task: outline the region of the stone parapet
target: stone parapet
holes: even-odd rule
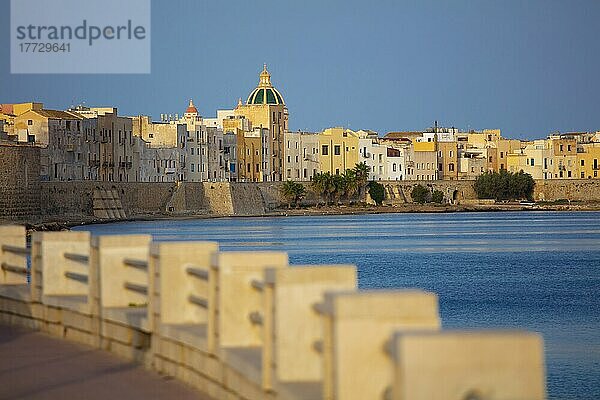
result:
[[[124,235],[93,237],[82,233],[64,232],[33,235],[30,285],[25,274],[17,272],[0,282],[0,323],[19,325],[105,350],[192,385],[215,399],[259,400],[291,399],[314,400],[392,399],[432,399],[465,400],[546,399],[543,341],[536,333],[511,331],[467,332],[441,330],[437,295],[419,290],[359,291],[356,287],[356,268],[348,265],[308,266],[289,266],[287,254],[278,252],[220,252],[216,243],[198,242],[153,243],[147,235]],[[24,228],[15,226],[0,226],[0,258],[14,264],[28,260]]]

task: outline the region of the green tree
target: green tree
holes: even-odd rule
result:
[[[303,184],[291,180],[287,180],[282,186],[280,190],[288,205],[288,208],[290,208],[292,204],[297,207],[299,203],[306,195],[306,189]]]
[[[440,204],[442,203],[444,199],[444,195],[442,191],[436,190],[434,190],[431,196],[431,201],[434,203]]]
[[[354,169],[347,169],[345,173],[342,175],[344,182],[344,193],[348,200],[352,200],[360,190],[360,187],[363,183],[359,181],[358,177]]]
[[[319,172],[313,176],[311,186],[318,196],[322,199],[324,204],[328,204],[331,197],[335,191],[335,185],[333,177],[329,172]]]
[[[474,189],[479,199],[494,199],[498,201],[506,200],[527,199],[532,199],[535,183],[531,175],[527,174],[522,171],[518,173],[512,173],[502,169],[500,172],[485,172],[477,178],[474,184]]]
[[[415,203],[423,204],[427,202],[429,198],[430,194],[429,190],[423,186],[419,184],[415,186],[414,186],[411,192],[411,197]]]
[[[381,206],[385,197],[385,189],[383,185],[378,182],[374,181],[370,181],[368,186],[369,190],[369,194],[377,206]]]
[[[360,163],[357,163],[353,169],[357,180],[358,188],[358,195],[360,200],[362,200],[364,196],[365,190],[367,187],[368,176],[370,169],[368,165],[364,162]]]

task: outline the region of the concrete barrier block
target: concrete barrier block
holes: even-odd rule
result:
[[[79,232],[71,231],[64,232],[35,232],[32,236],[32,270],[41,275],[42,296],[66,296],[79,295],[88,296],[89,290],[87,282],[70,278],[68,274],[75,274],[87,277],[89,272],[88,262],[74,260],[65,256],[70,254],[89,258],[90,250],[90,233],[83,231]]]
[[[326,293],[320,310],[324,316],[324,338],[323,342],[324,370],[323,395],[324,399],[347,400],[378,399],[382,397],[393,381],[393,362],[385,350],[386,344],[394,331],[420,330],[439,330],[440,324],[437,296],[432,293],[418,290],[380,291],[374,291]]]
[[[130,346],[132,345],[132,328],[118,324],[107,321],[102,321],[101,326],[102,337],[108,339],[112,341],[117,341],[123,344]]]
[[[217,283],[215,291],[218,297],[215,301],[209,301],[209,322],[208,326],[209,336],[218,338],[218,344],[222,347],[242,347],[261,346],[263,341],[262,336],[262,328],[250,320],[249,315],[254,312],[263,313],[263,297],[261,291],[252,286],[253,281],[264,282],[264,271],[268,268],[282,268],[288,266],[288,255],[283,252],[226,252],[214,254],[211,271]],[[219,306],[218,310],[214,307]]]
[[[115,235],[94,237],[91,244],[92,262],[97,264],[96,268],[99,275],[99,288],[98,299],[102,308],[115,307],[127,307],[133,305],[142,305],[148,303],[148,295],[124,288],[127,283],[137,285],[148,288],[148,268],[136,268],[125,264],[126,259],[138,260],[147,262],[149,255],[149,245],[152,237],[148,235]]]
[[[55,307],[51,306],[47,306],[45,309],[45,313],[44,318],[45,321],[51,323],[62,323],[62,314],[63,310],[60,308]]]
[[[156,274],[156,286],[154,290],[158,299],[154,307],[154,315],[160,315],[160,323],[165,324],[194,324],[207,323],[208,317],[208,309],[195,304],[190,301],[190,296],[207,300],[209,295],[208,284],[208,279],[203,279],[194,273],[198,271],[204,272],[208,275],[213,254],[218,251],[218,244],[213,242],[163,242],[161,243],[153,243],[150,248],[150,261],[152,265],[152,269]]]
[[[70,327],[65,327],[65,337],[66,339],[94,347],[97,345],[98,339],[96,336],[88,332],[86,332]]]
[[[179,363],[183,363],[183,358],[182,354],[183,352],[183,348],[181,344],[168,340],[163,339],[160,343],[159,349],[159,353],[163,358]]]
[[[24,226],[16,225],[0,225],[0,266],[5,265],[7,268],[0,268],[0,284],[5,285],[23,284],[27,282],[25,274],[11,271],[11,267],[26,268],[27,264],[27,259],[26,254],[20,254],[4,248],[4,246],[26,249],[26,231]]]
[[[76,328],[77,330],[87,332],[92,332],[93,328],[92,316],[82,314],[78,312],[70,310],[62,310],[62,322],[64,326]]]
[[[338,290],[348,291],[356,288],[357,281],[356,266],[298,266],[282,269],[268,269],[265,274],[266,289],[265,294],[265,309],[273,309],[273,318],[265,318],[268,323],[264,326],[265,344],[263,348],[263,384],[265,388],[272,388],[272,378],[274,374],[277,380],[284,382],[291,381],[317,381],[323,377],[322,363],[322,355],[315,350],[314,343],[323,339],[322,316],[314,310],[314,305],[321,302],[326,291],[332,292]],[[276,365],[276,372],[271,371]]]
[[[493,331],[481,331],[461,332],[446,331],[442,332],[399,332],[394,334],[391,344],[391,351],[395,366],[395,377],[393,387],[393,400],[416,400],[445,399],[449,400],[482,399],[490,400],[515,399],[541,400],[546,398],[543,341],[539,335],[527,332]]]

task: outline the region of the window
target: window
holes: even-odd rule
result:
[[[396,172],[397,168],[397,166],[394,162],[392,165],[392,171],[395,172]]]
[[[571,145],[568,145],[567,148],[567,149],[570,153],[571,149]]]
[[[580,163],[582,165],[580,166],[585,166],[585,163],[583,159],[582,159]]]
[[[452,149],[449,153],[449,156],[452,157],[453,157],[453,153]]]
[[[531,160],[531,166],[534,166],[535,164],[535,162],[533,158]]]
[[[491,160],[493,160],[492,156],[489,156],[489,161],[490,163],[494,161]]]
[[[193,163],[191,165],[191,172],[195,172],[195,167]]]
[[[504,153],[502,152],[500,152],[500,158],[504,158]]]
[[[33,125],[33,121],[32,120],[28,120],[27,124],[29,125]]]
[[[450,172],[454,171],[454,164],[452,163],[451,162],[448,166]]]
[[[570,178],[571,178],[572,174],[573,173],[569,170],[568,172],[567,170],[567,177]]]
[[[561,143],[560,148],[560,152],[563,152],[563,146]]]
[[[341,146],[339,145],[335,145],[334,148],[334,155],[340,155],[341,153]]]
[[[328,145],[323,145],[322,148],[322,150],[321,154],[325,156],[329,155],[328,154]]]

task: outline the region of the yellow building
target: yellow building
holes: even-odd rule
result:
[[[544,168],[548,170],[544,179],[571,179],[576,178],[577,148],[577,144],[576,139],[564,137],[557,135],[555,136],[551,136],[546,140],[548,152],[547,157],[544,161]]]
[[[137,116],[132,118],[132,123],[133,135],[141,138],[148,143],[150,147],[163,148],[170,148],[177,147],[178,143],[178,130],[177,123],[165,122],[156,123],[151,121],[149,116]]]
[[[506,156],[507,171],[514,173],[522,171],[530,175],[537,180],[544,179],[544,162],[545,158],[547,163],[547,148],[546,141],[542,139],[529,142],[523,142],[520,149],[515,149]]]
[[[458,180],[458,144],[455,140],[451,142],[437,142],[438,160],[438,179],[447,180]]]
[[[328,128],[319,134],[319,163],[321,172],[329,172],[332,174],[339,174],[343,173],[348,169],[352,169],[359,161],[359,135],[355,132],[351,130],[338,127],[333,128]]]
[[[600,178],[600,142],[593,143],[581,144],[583,152],[577,152],[577,177],[581,179],[596,179]]]
[[[269,130],[258,127],[252,130],[250,122],[244,115],[239,115],[222,120],[224,134],[232,133],[236,135],[236,149],[237,179],[241,182],[260,182],[267,179],[263,175],[263,136],[269,136]],[[238,107],[242,106],[240,101]]]
[[[37,111],[41,111],[43,108],[43,103],[31,102],[27,102],[29,103],[0,104],[0,120],[4,121],[3,125],[3,132],[7,135],[11,136],[16,135],[15,128],[16,117],[26,112],[34,110]],[[28,141],[26,136],[25,139],[20,141]]]
[[[18,136],[18,141],[23,142],[34,143],[44,147],[48,146],[50,136],[62,131],[75,131],[80,129],[79,121],[83,118],[75,113],[65,111],[51,110],[45,110],[36,108],[24,112],[18,115],[14,119],[14,134]]]
[[[285,104],[283,97],[277,89],[272,85],[270,73],[268,72],[265,64],[262,72],[260,73],[258,86],[251,92],[245,104],[239,104],[234,111],[234,116],[244,116],[251,124],[251,129],[258,128],[262,131],[265,129],[269,131],[266,140],[261,145],[262,162],[261,169],[262,176],[264,181],[279,181],[283,179],[284,161],[284,134],[288,128],[288,110]]]
[[[418,141],[413,143],[413,149],[414,151],[412,159],[414,163],[414,173],[410,179],[421,180],[438,180],[438,173],[439,165],[438,167],[437,141],[418,142]]]

